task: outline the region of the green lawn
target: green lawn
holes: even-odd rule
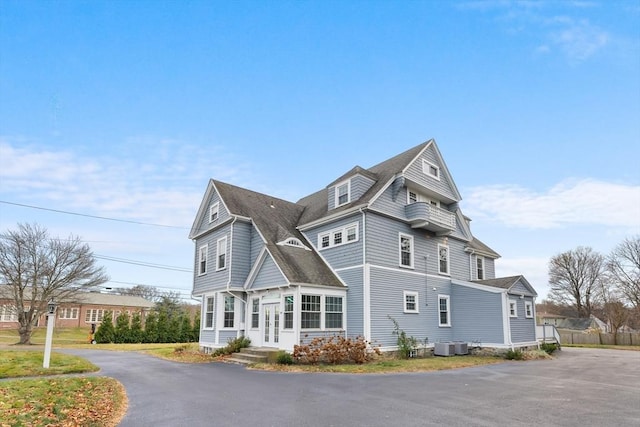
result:
[[[53,333],[53,341],[54,345],[79,344],[89,343],[88,337],[91,329],[87,327],[85,328],[54,328]],[[15,344],[19,342],[19,335],[17,329],[0,329],[0,344]],[[35,328],[32,337],[32,344],[39,345],[44,345],[46,337],[46,327]]]
[[[67,355],[54,352],[51,353],[49,368],[42,368],[43,362],[44,352],[35,350],[22,350],[13,349],[9,350],[0,350],[0,358],[3,362],[0,366],[0,378],[9,378],[31,376],[53,375],[90,372],[94,372],[99,370],[99,368],[85,359],[77,356]]]

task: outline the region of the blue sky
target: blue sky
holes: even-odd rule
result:
[[[472,232],[503,256],[497,263],[497,275],[524,274],[543,297],[547,294],[547,264],[550,256],[584,244],[606,254],[625,237],[640,233],[640,3],[636,1],[275,1],[115,1],[1,1],[0,6],[0,230],[14,229],[19,222],[39,223],[56,236],[78,235],[89,243],[110,275],[112,288],[143,284],[190,294],[194,244],[186,237],[210,177],[293,201],[320,189],[356,165],[368,167],[434,137],[463,197],[462,210],[472,218]],[[87,215],[71,215],[22,205]]]

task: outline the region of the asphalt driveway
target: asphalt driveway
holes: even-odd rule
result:
[[[440,372],[372,375],[318,374],[299,374],[255,371],[236,365],[220,363],[202,364],[180,364],[136,353],[89,350],[63,350],[87,358],[101,368],[100,375],[116,378],[125,386],[129,400],[129,409],[120,426],[279,426],[421,426],[434,425],[457,426],[640,426],[640,352],[632,351],[566,348],[553,360],[526,362],[506,362],[502,364]]]

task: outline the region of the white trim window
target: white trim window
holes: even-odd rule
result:
[[[414,241],[413,236],[408,235],[401,233],[399,235],[399,265],[402,267],[413,268],[414,264]]]
[[[450,310],[450,295],[438,295],[438,319],[440,327],[451,327]]]
[[[411,203],[421,202],[428,203],[432,206],[436,207],[440,207],[440,201],[432,199],[411,189],[407,188],[407,204],[413,204]]]
[[[207,265],[208,249],[208,245],[206,244],[199,248],[198,272],[198,275],[203,275],[207,273]]]
[[[217,244],[216,267],[216,271],[222,270],[226,268],[227,262],[227,238],[226,236],[217,240]]]
[[[445,245],[438,244],[438,272],[441,274],[450,275],[450,266],[449,247]]]
[[[419,295],[417,292],[407,291],[403,291],[404,307],[404,313],[419,313],[419,303],[418,301]]]
[[[293,329],[294,321],[294,295],[284,295],[284,329]]]
[[[318,246],[319,250],[330,248],[356,242],[359,240],[359,223],[355,222],[339,228],[336,228],[318,235]]]
[[[203,329],[214,329],[214,318],[215,296],[206,296],[204,302],[204,320]]]
[[[301,297],[301,329],[321,329],[321,295],[309,295],[303,294]]]
[[[259,328],[260,308],[260,299],[258,298],[252,298],[251,329],[255,329]]]
[[[525,317],[528,318],[533,318],[533,306],[532,302],[528,301],[525,301],[524,306],[525,304]]]
[[[235,296],[225,295],[224,298],[224,313],[223,328],[234,328],[235,312]]]
[[[342,329],[343,325],[343,298],[340,296],[325,296],[325,329]]]
[[[101,309],[89,309],[86,311],[85,322],[86,323],[101,323],[103,319],[104,313],[105,315],[105,310]]]
[[[0,322],[16,322],[18,321],[18,317],[17,312],[14,306],[10,305],[0,305]]]
[[[219,216],[219,202],[215,202],[217,203],[212,204],[209,209],[209,223],[212,223],[218,220]]]
[[[440,168],[436,165],[430,162],[425,159],[423,159],[422,167],[423,173],[435,179],[440,180]]]
[[[484,257],[478,256],[476,256],[476,274],[477,280],[484,280],[485,278],[485,261]]]
[[[59,319],[78,319],[78,308],[76,307],[64,307],[59,309],[58,314],[59,312]]]
[[[517,310],[517,300],[509,300],[509,317],[516,318],[518,317]]]
[[[350,181],[346,181],[335,186],[335,208],[346,204],[350,202]]]

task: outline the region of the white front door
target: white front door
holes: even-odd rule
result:
[[[280,306],[278,302],[274,304],[264,304],[263,317],[264,321],[263,323],[264,345],[271,347],[277,347],[279,342],[280,314]]]

